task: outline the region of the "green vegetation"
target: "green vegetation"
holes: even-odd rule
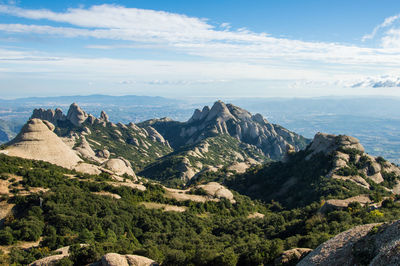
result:
[[[70,178],[65,175],[76,175],[71,171],[43,162],[27,160],[0,155],[0,172],[4,177],[6,173],[23,177],[19,184],[27,188],[40,186],[51,190],[47,192],[33,193],[26,196],[13,196],[5,200],[16,205],[14,213],[7,217],[0,228],[0,242],[4,245],[14,244],[20,241],[35,241],[42,237],[39,247],[22,250],[15,247],[9,255],[0,255],[0,260],[6,264],[26,264],[50,254],[52,250],[71,244],[71,256],[62,260],[62,265],[89,263],[96,261],[105,253],[112,252],[143,255],[167,265],[255,265],[272,263],[274,259],[284,250],[295,247],[308,247],[313,248],[334,235],[355,225],[366,223],[386,221],[400,217],[400,207],[398,203],[387,201],[379,211],[370,211],[368,206],[363,207],[353,204],[351,208],[324,213],[319,212],[321,204],[320,198],[343,197],[364,192],[344,182],[339,183],[323,182],[323,178],[318,178],[325,170],[317,170],[327,163],[321,156],[318,160],[300,165],[318,176],[306,179],[304,171],[295,175],[303,181],[311,181],[309,185],[297,183],[296,190],[305,190],[296,194],[293,190],[288,190],[296,200],[306,192],[308,198],[294,207],[293,201],[281,201],[279,194],[268,204],[234,193],[237,203],[233,204],[228,201],[198,203],[189,201],[181,202],[164,197],[164,189],[157,184],[147,183],[147,191],[140,191],[125,187],[115,187],[107,184],[108,177],[88,176],[83,178]],[[255,174],[255,181],[267,181],[263,185],[273,184],[283,177],[283,172],[273,180],[267,178],[284,170],[281,163],[271,163],[269,169],[255,168],[245,175],[226,180],[227,183],[233,185],[244,176],[250,178],[250,174]],[[178,213],[146,208],[139,203],[148,201],[188,207],[186,212]],[[105,191],[122,196],[119,200],[109,197],[93,194],[93,192]],[[266,185],[264,194],[253,194],[267,201],[270,190]],[[266,217],[249,219],[248,215],[255,212],[263,213]],[[286,171],[301,171],[293,163]],[[194,195],[202,192],[193,190]],[[77,244],[87,244],[84,248]],[[238,189],[242,184],[236,183]],[[292,160],[297,161],[295,155]]]
[[[264,161],[266,160],[265,156],[263,155],[254,148],[249,147],[227,134],[222,134],[217,136],[208,138],[207,140],[192,145],[186,146],[159,159],[155,162],[151,164],[138,174],[145,177],[161,181],[165,184],[170,185],[174,183],[178,184],[179,186],[184,183],[175,182],[180,179],[182,171],[185,167],[184,160],[189,160],[189,167],[198,169],[199,170],[205,166],[215,166],[219,165],[224,166],[229,166],[235,162],[250,158],[257,160]],[[205,145],[207,149],[202,149]]]

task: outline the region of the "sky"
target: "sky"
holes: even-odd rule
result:
[[[400,96],[400,3],[396,0],[309,0],[305,1],[291,0],[274,1],[270,0],[205,0],[199,1],[187,0],[74,1],[26,0],[0,0],[0,98],[11,98],[33,96],[85,95],[94,94],[125,95],[129,94],[174,97],[314,97],[318,96],[375,95]]]

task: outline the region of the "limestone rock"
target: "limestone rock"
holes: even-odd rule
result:
[[[336,150],[340,148],[345,149],[355,149],[361,152],[364,152],[364,147],[360,144],[359,140],[353,137],[342,135],[337,136],[332,134],[329,134],[318,132],[315,136],[309,149],[312,153],[308,155],[308,159],[315,154],[322,152],[327,155]]]
[[[158,266],[159,264],[149,258],[137,255],[122,255],[115,253],[109,253],[105,255],[104,255],[100,261],[100,265],[105,266]]]
[[[154,141],[161,142],[159,143],[164,143],[166,142],[164,138],[157,130],[150,126],[146,127],[145,129],[147,132],[149,137]]]
[[[282,253],[274,262],[275,265],[294,265],[312,251],[312,249],[306,248],[292,248],[294,249],[287,250]]]
[[[247,144],[253,145],[260,149],[265,156],[274,159],[283,159],[286,153],[286,149],[287,145],[291,145],[295,151],[305,148],[308,141],[302,137],[278,125],[271,124],[260,114],[253,115],[247,111],[231,104],[226,104],[220,101],[216,101],[210,110],[206,105],[201,112],[198,108],[186,123],[182,124],[180,131],[180,137],[186,139],[186,144],[192,144],[203,140],[209,136],[221,134],[228,134]],[[155,125],[155,128],[160,131]]]
[[[66,145],[52,130],[55,127],[49,122],[38,119],[32,119],[28,121],[14,140],[7,144],[6,150],[10,156],[15,156],[29,159],[42,160],[64,167],[71,169],[81,161],[82,161],[71,148]]]
[[[33,266],[51,266],[56,265],[57,262],[65,257],[69,256],[67,255],[59,254],[61,255],[55,255],[46,257],[35,261],[28,265]]]
[[[96,156],[103,159],[108,159],[110,156],[110,152],[108,150],[104,149],[102,150],[100,150],[96,152]]]
[[[400,220],[394,222],[385,224],[370,224],[357,226],[336,236],[319,246],[302,260],[297,264],[301,266],[318,265],[400,265]]]
[[[126,160],[121,157],[119,158],[110,159],[103,163],[103,167],[110,170],[116,174],[118,175],[122,175],[127,174],[135,178],[137,177],[131,167],[131,164]]]
[[[52,109],[48,109],[46,110],[41,108],[39,109],[34,109],[34,110],[32,114],[31,119],[33,118],[37,118],[39,119],[48,121],[52,123],[53,124],[57,125],[57,122],[66,120],[66,118],[61,109],[58,108],[54,110]]]
[[[76,126],[80,126],[88,117],[88,113],[87,115],[76,103],[72,103],[70,107],[67,114],[67,118],[72,124]]]
[[[204,185],[199,185],[196,187],[204,189],[207,193],[209,195],[216,198],[223,198],[227,199],[232,202],[235,202],[234,199],[233,195],[231,191],[220,184],[216,182],[211,182]]]

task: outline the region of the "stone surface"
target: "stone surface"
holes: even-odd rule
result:
[[[360,225],[342,233],[322,244],[300,261],[299,266],[320,265],[338,265],[342,266],[353,265],[400,265],[400,221],[390,223],[381,225],[377,224]]]
[[[115,253],[108,253],[102,257],[100,265],[105,266],[153,266],[160,265],[153,260],[152,260],[146,257],[135,255],[122,255]]]
[[[122,175],[127,174],[135,178],[137,177],[131,167],[130,163],[126,160],[121,157],[119,158],[110,159],[105,162],[104,162],[102,166],[112,171],[116,174],[118,175]]]
[[[29,159],[42,160],[71,169],[78,164],[78,162],[82,161],[71,148],[66,145],[52,130],[54,128],[49,122],[45,122],[39,119],[31,119],[25,125],[21,130],[21,131],[13,141],[9,143],[5,150],[11,156],[15,156]]]
[[[67,118],[72,124],[76,126],[80,126],[88,117],[88,113],[87,115],[76,103],[72,103],[70,107],[67,114]]]

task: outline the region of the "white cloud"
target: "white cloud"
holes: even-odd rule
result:
[[[376,26],[370,34],[367,34],[362,37],[362,41],[365,41],[369,39],[373,39],[376,35],[378,32],[378,31],[391,25],[397,20],[400,19],[400,14],[386,18],[385,19],[382,23]]]
[[[207,20],[183,15],[159,11],[130,8],[114,5],[100,5],[87,8],[74,8],[68,9],[64,12],[55,12],[43,9],[39,10],[22,9],[14,6],[0,5],[0,13],[36,20],[47,20],[52,21],[53,25],[0,24],[0,31],[11,33],[29,33],[60,36],[71,38],[79,38],[83,37],[99,39],[104,39],[125,42],[108,45],[91,44],[85,47],[97,49],[103,49],[136,48],[140,46],[157,46],[158,48],[175,49],[186,54],[218,59],[254,62],[276,60],[291,62],[304,61],[315,61],[323,63],[350,64],[385,64],[391,66],[400,64],[400,53],[396,50],[375,49],[334,43],[316,42],[311,42],[274,37],[264,33],[256,33],[243,28],[236,30],[231,29],[229,23],[223,23],[217,26],[211,25]],[[389,26],[399,17],[395,16],[385,20],[379,27]],[[54,21],[71,25],[69,26],[54,26]],[[394,39],[388,38],[385,43],[393,45]],[[398,36],[393,32],[392,36]]]

